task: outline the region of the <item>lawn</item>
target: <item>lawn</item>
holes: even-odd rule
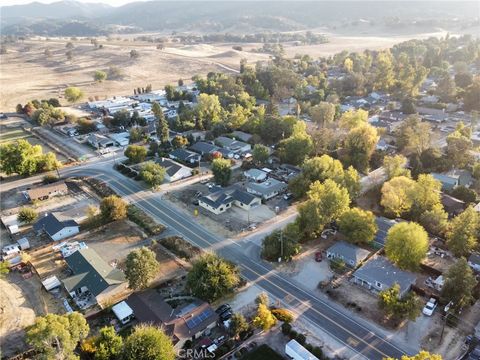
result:
[[[263,344],[254,350],[248,353],[244,356],[243,355],[242,360],[266,360],[264,359],[273,360],[284,360],[284,358],[279,354],[267,345]]]

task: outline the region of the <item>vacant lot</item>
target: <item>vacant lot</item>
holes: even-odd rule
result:
[[[0,111],[13,111],[17,103],[24,103],[34,98],[62,97],[64,89],[68,86],[80,86],[88,96],[111,96],[131,93],[133,88],[145,86],[152,83],[153,88],[160,88],[166,84],[176,82],[179,78],[188,79],[197,74],[204,75],[211,71],[220,71],[227,72],[238,71],[240,59],[245,58],[252,64],[260,60],[268,60],[271,55],[250,51],[262,47],[262,44],[231,44],[233,43],[187,45],[171,43],[162,50],[157,49],[155,44],[144,42],[132,42],[133,34],[120,39],[107,39],[103,37],[98,38],[99,44],[103,44],[103,49],[97,49],[86,39],[73,40],[72,59],[68,60],[66,55],[68,38],[38,38],[9,46],[7,54],[1,56],[0,81]],[[329,56],[346,49],[350,51],[361,51],[365,49],[380,49],[389,47],[399,42],[414,38],[445,35],[442,33],[387,37],[360,36],[354,37],[329,34],[330,43],[307,46],[296,46],[292,43],[284,44],[286,55],[292,57],[298,54],[308,54],[313,57]],[[93,80],[94,70],[105,70],[110,67],[116,67],[122,71],[122,77],[96,84]],[[136,59],[130,59],[129,52],[134,49],[141,55]],[[232,50],[232,45],[242,45],[243,51]]]

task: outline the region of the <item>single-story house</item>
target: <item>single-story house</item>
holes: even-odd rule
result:
[[[473,182],[472,176],[469,171],[463,170],[453,170],[446,173],[432,173],[431,175],[437,180],[441,182],[443,191],[448,191],[452,190],[458,186],[462,186],[469,187]]]
[[[165,178],[166,182],[174,182],[191,176],[193,170],[170,159],[161,157],[163,158],[155,160],[158,164],[166,169]]]
[[[374,239],[374,244],[375,246],[380,248],[385,246],[385,243],[388,231],[391,227],[397,223],[397,221],[383,217],[376,217],[375,222],[376,220],[377,227],[378,229]]]
[[[230,208],[232,204],[237,206],[243,209],[248,211],[257,206],[261,205],[261,199],[253,195],[238,189],[231,189],[229,190],[221,190],[205,196],[203,196],[198,199],[199,205],[204,208],[217,215],[224,212]]]
[[[65,259],[66,262],[73,275],[67,278],[62,281],[67,291],[77,302],[84,298],[87,302],[87,299],[92,296],[99,305],[106,304],[117,295],[126,290],[128,284],[122,271],[111,266],[104,260],[99,255],[96,251],[91,248],[84,248],[75,252]]]
[[[280,193],[286,190],[287,184],[272,178],[265,181],[260,183],[252,182],[248,182],[246,188],[249,193],[260,196],[263,199],[267,200],[272,198],[276,196]]]
[[[116,146],[126,146],[129,144],[130,138],[130,134],[127,132],[123,132],[119,133],[112,133],[107,136],[114,142]]]
[[[219,145],[223,148],[230,150],[237,153],[242,153],[246,152],[251,151],[251,146],[250,144],[227,137],[223,136],[221,136],[215,139],[215,143]]]
[[[370,252],[355,245],[348,243],[344,241],[338,241],[326,250],[327,258],[332,260],[335,259],[344,261],[347,266],[351,267],[355,267],[361,264],[368,256]]]
[[[0,219],[2,223],[10,234],[12,235],[16,234],[20,231],[19,227],[21,226],[20,221],[19,223],[17,214],[13,214],[9,215],[1,216]]]
[[[202,142],[198,142],[190,146],[190,150],[194,151],[202,156],[207,156],[212,154],[220,149],[218,146],[210,144],[211,143]]]
[[[208,303],[197,300],[181,308],[173,309],[162,297],[157,291],[151,289],[139,293],[135,293],[128,298],[126,302],[133,311],[134,316],[140,323],[147,323],[162,327],[166,334],[171,337],[174,345],[177,349],[181,348],[187,340],[193,340],[200,337],[207,331],[215,326],[218,320],[218,316],[213,309]]]
[[[201,155],[200,155],[196,153],[182,148],[178,148],[169,153],[169,157],[174,160],[175,160],[188,164],[197,164],[201,159]]]
[[[382,291],[391,288],[394,284],[398,284],[400,287],[400,297],[402,297],[409,291],[411,287],[416,281],[416,276],[412,273],[401,270],[392,264],[387,258],[380,256],[374,256],[366,262],[357,270],[353,274],[352,281],[372,291]]]
[[[480,272],[480,254],[476,253],[474,253],[469,256],[468,261],[469,266],[475,271],[478,272]]]
[[[268,175],[268,173],[262,170],[261,170],[253,168],[244,172],[244,175],[247,180],[255,182],[261,182],[267,179]]]
[[[232,134],[234,138],[244,142],[247,143],[252,139],[253,135],[242,131],[233,131]]]
[[[32,201],[39,200],[44,200],[54,196],[63,195],[68,193],[68,188],[64,181],[60,182],[57,182],[41,186],[28,190],[27,191],[28,198]]]
[[[42,233],[46,233],[53,241],[58,241],[70,237],[79,233],[79,224],[74,220],[66,220],[62,221],[57,218],[55,214],[51,213],[47,213],[36,222],[33,226],[34,231],[39,235]]]
[[[235,155],[236,154],[232,151],[228,149],[224,148],[219,148],[218,151],[222,156],[225,159],[232,159]]]
[[[92,146],[97,149],[102,148],[110,147],[115,145],[113,140],[103,135],[99,134],[92,133],[87,136],[87,142]]]
[[[452,217],[457,215],[464,211],[465,210],[466,206],[465,202],[454,197],[446,194],[445,193],[441,193],[441,202],[446,212],[448,213],[449,217]]]

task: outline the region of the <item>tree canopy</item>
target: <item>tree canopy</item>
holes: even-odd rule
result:
[[[154,188],[159,186],[163,183],[166,173],[166,169],[160,165],[152,161],[149,161],[143,164],[142,164],[140,172],[140,177],[149,185]]]
[[[144,325],[139,325],[134,328],[134,331],[126,338],[123,354],[124,358],[128,359],[145,360],[161,359],[162,360],[176,360],[176,355],[171,338],[160,328],[154,326]]]
[[[341,233],[346,237],[348,241],[357,244],[367,244],[372,242],[378,229],[373,212],[363,210],[359,208],[351,208],[341,214],[338,220],[338,225]]]
[[[100,204],[100,216],[105,222],[109,222],[124,219],[127,215],[127,205],[125,201],[119,197],[114,195],[113,195],[103,198]]]
[[[480,237],[480,214],[474,210],[471,205],[467,209],[453,219],[447,232],[447,245],[450,251],[452,251],[455,256],[467,256],[478,244],[478,240]]]
[[[459,311],[460,309],[471,305],[474,299],[473,295],[473,291],[477,283],[475,276],[471,268],[465,258],[460,258],[455,264],[451,265],[446,274],[445,273],[444,284],[442,288],[441,295],[442,300],[446,303],[452,301],[453,305],[451,308]]]
[[[147,288],[149,283],[155,276],[159,268],[159,264],[156,258],[156,254],[151,250],[143,246],[142,248],[133,250],[127,255],[125,267],[125,275],[129,283],[129,288],[136,290],[137,289],[143,289]]]
[[[229,182],[231,177],[231,164],[230,160],[221,158],[217,158],[219,159],[214,159],[212,162],[212,170],[214,177],[216,183],[222,186],[226,186]]]
[[[129,160],[132,163],[139,163],[144,161],[147,155],[147,150],[144,146],[136,145],[129,145],[125,151],[125,155]]]
[[[84,97],[84,94],[82,90],[76,87],[69,87],[65,89],[64,95],[68,102],[74,103],[78,101]]]

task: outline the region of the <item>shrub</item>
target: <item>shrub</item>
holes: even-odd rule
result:
[[[17,216],[17,219],[19,222],[29,224],[27,223],[32,223],[38,216],[37,212],[32,208],[26,207],[22,208],[21,208]]]
[[[313,347],[312,351],[310,352],[314,355],[320,359],[324,358],[323,350],[319,347]]]
[[[302,345],[304,345],[306,342],[306,336],[303,334],[298,334],[296,338],[297,342],[301,344]]]
[[[296,339],[298,335],[298,334],[295,330],[291,330],[289,334],[290,339]]]
[[[59,179],[58,176],[57,176],[53,174],[48,174],[43,177],[42,182],[45,184],[49,184],[55,182]]]
[[[293,321],[293,314],[289,311],[286,309],[281,308],[279,309],[274,309],[271,311],[274,316],[280,321],[287,323],[289,323]]]
[[[292,328],[291,324],[290,324],[286,322],[284,322],[281,327],[282,331],[283,334],[285,335],[289,335],[292,330]]]
[[[135,223],[141,227],[145,230],[147,234],[151,236],[160,234],[165,230],[165,226],[161,225],[156,222],[148,215],[145,212],[134,205],[129,205],[127,208],[127,216],[129,220]]]
[[[177,236],[170,236],[172,237],[167,237],[160,240],[160,244],[169,250],[177,256],[184,259],[189,260],[201,253],[201,250],[197,247],[191,244],[182,238]]]

